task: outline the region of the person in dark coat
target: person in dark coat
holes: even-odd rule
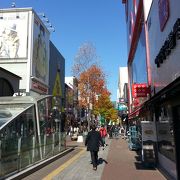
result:
[[[89,131],[86,139],[85,144],[87,146],[87,150],[90,151],[92,163],[93,165],[93,170],[97,170],[98,156],[99,147],[100,145],[104,146],[104,144],[100,134],[100,132],[96,131],[96,127],[94,124],[91,129],[93,129],[90,132]]]

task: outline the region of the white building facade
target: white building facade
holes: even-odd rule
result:
[[[120,98],[124,98],[124,87],[125,83],[128,83],[128,71],[127,67],[119,67],[119,71],[118,74],[119,72],[118,77],[118,100]]]
[[[12,8],[10,9],[1,9],[0,16],[0,67],[1,67],[21,77],[20,84],[19,88],[21,92],[31,94],[48,94],[49,72],[49,40],[50,34],[48,30],[42,21],[38,16],[33,10],[32,8]]]

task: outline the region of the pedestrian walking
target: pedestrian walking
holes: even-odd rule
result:
[[[104,145],[106,145],[105,140],[106,135],[107,137],[107,131],[105,127],[103,126],[105,125],[101,125],[101,129],[100,127],[99,131],[101,135],[101,137],[103,141]]]
[[[87,151],[90,151],[92,163],[93,165],[93,170],[97,170],[98,159],[98,155],[99,147],[100,145],[104,146],[104,144],[100,134],[100,132],[96,131],[96,126],[94,125],[92,125],[90,133],[89,131],[86,139],[85,144],[87,147]]]

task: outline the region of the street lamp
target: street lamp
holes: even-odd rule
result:
[[[38,13],[38,15],[43,22],[45,26],[46,26],[49,31],[55,32],[55,29],[52,25],[49,20],[46,16],[45,13]]]

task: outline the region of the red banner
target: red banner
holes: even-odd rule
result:
[[[148,95],[150,93],[150,89],[147,85],[146,83],[142,83],[140,84],[133,84],[132,87],[132,95],[134,98],[141,97],[147,97],[147,93]]]
[[[48,94],[48,87],[47,87],[41,83],[34,79],[32,79],[31,89],[41,94]]]

